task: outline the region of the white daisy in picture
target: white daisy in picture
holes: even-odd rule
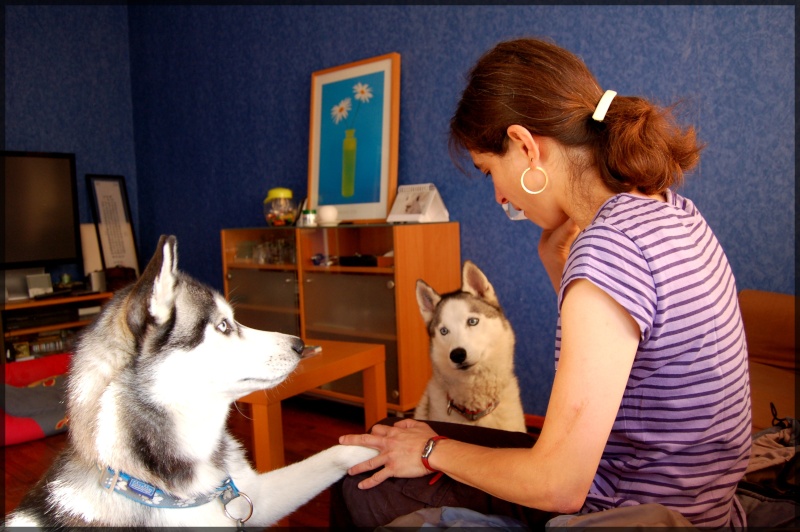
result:
[[[372,89],[366,84],[359,82],[353,88],[354,94],[355,99],[361,102],[368,103],[373,96]]]
[[[345,98],[332,108],[331,113],[332,118],[335,124],[339,124],[340,120],[347,118],[349,112],[352,108],[351,98]]]

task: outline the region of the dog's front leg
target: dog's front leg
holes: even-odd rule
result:
[[[431,418],[430,405],[429,389],[427,386],[424,392],[415,409],[413,417],[418,420],[427,420]]]
[[[378,451],[364,447],[336,445],[297,463],[266,473],[244,479],[238,487],[251,498],[254,508],[252,517],[246,524],[250,526],[266,526],[274,524],[294,511],[344,476],[349,468],[376,456]]]

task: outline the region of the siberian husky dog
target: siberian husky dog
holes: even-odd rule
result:
[[[70,366],[66,399],[70,426],[68,446],[6,522],[6,526],[76,527],[85,526],[159,527],[164,526],[267,526],[285,517],[343,476],[348,468],[377,455],[376,451],[356,446],[334,446],[301,462],[261,475],[251,468],[239,443],[226,430],[226,421],[232,402],[246,394],[278,385],[297,367],[304,345],[298,337],[249,329],[236,322],[231,308],[218,293],[177,270],[176,238],[161,236],[156,253],[138,281],[115,296],[81,338]]]
[[[494,289],[483,272],[469,260],[463,264],[461,289],[441,296],[423,280],[417,280],[416,295],[422,317],[427,327],[430,338],[430,352],[433,374],[414,414],[415,419],[453,422],[522,432],[526,429],[518,382],[514,372],[514,353],[515,337],[511,326],[500,306]]]

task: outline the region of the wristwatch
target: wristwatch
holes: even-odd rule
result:
[[[448,438],[444,436],[436,436],[431,438],[427,441],[422,453],[421,458],[423,464],[429,471],[434,472],[438,472],[438,470],[433,469],[430,465],[428,460],[435,447],[437,441]]]

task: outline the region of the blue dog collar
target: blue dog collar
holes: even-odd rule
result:
[[[200,506],[219,499],[223,502],[225,513],[228,517],[236,521],[241,525],[251,517],[253,512],[253,503],[247,495],[239,491],[229,476],[214,492],[198,497],[185,499],[173,496],[139,479],[120,471],[116,471],[108,466],[105,470],[101,470],[100,485],[107,491],[112,491],[141,504],[156,508],[187,508]],[[228,503],[239,497],[243,497],[249,505],[249,514],[243,518],[237,518],[230,515],[227,508]]]

